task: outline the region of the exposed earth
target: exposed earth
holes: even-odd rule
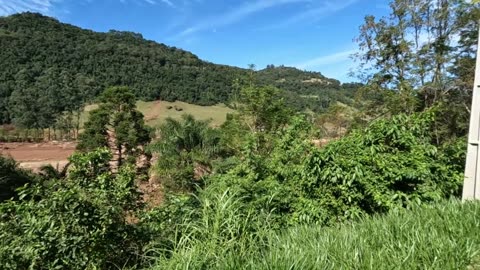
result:
[[[68,158],[75,150],[76,143],[72,142],[61,142],[54,141],[46,143],[4,143],[0,142],[0,155],[9,156],[16,160],[22,168],[32,169],[33,171],[37,171],[42,165],[51,164],[52,166],[61,168],[67,164]]]

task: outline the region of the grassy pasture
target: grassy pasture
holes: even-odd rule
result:
[[[145,119],[148,125],[153,126],[157,126],[164,122],[165,119],[169,117],[176,119],[180,119],[183,114],[190,114],[199,120],[211,120],[211,126],[219,126],[225,122],[227,113],[231,113],[235,111],[221,104],[210,106],[200,106],[178,101],[174,102],[160,101],[147,102],[139,101],[137,104],[137,108],[145,115]]]
[[[211,126],[220,126],[226,119],[227,114],[235,111],[222,104],[210,106],[200,106],[178,101],[174,102],[160,101],[152,101],[148,102],[142,101],[137,101],[137,109],[143,113],[147,124],[153,127],[157,126],[163,123],[166,118],[170,117],[176,119],[180,119],[183,114],[190,114],[199,120],[211,120]],[[88,112],[96,108],[98,105],[87,105],[81,118],[81,122],[84,123],[88,116]]]

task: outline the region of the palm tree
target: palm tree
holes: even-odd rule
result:
[[[211,156],[218,153],[219,133],[214,129],[209,127],[209,121],[196,120],[191,114],[184,114],[181,121],[170,118],[167,118],[165,123],[160,128],[160,141],[156,144],[156,148],[161,153],[159,154],[173,151],[179,153],[184,151],[187,152],[200,152],[206,156]]]
[[[160,135],[160,139],[155,143],[150,146],[150,150],[158,154],[158,161],[156,165],[156,169],[163,178],[164,182],[174,189],[181,190],[193,190],[194,186],[198,183],[199,178],[206,173],[210,172],[211,160],[217,157],[220,153],[220,149],[219,145],[220,139],[220,135],[218,131],[208,126],[210,121],[203,121],[197,120],[191,115],[183,115],[181,120],[176,120],[168,117],[165,122],[159,129]]]

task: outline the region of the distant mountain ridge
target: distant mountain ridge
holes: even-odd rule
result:
[[[16,117],[14,106],[18,106],[18,96],[33,95],[48,100],[48,96],[57,100],[56,110],[69,110],[91,99],[107,86],[120,85],[130,86],[140,99],[151,100],[182,101],[202,105],[210,105],[228,101],[232,93],[233,80],[247,75],[248,70],[236,67],[215,64],[199,59],[196,55],[180,49],[144,39],[141,34],[113,30],[103,33],[83,29],[40,14],[27,12],[0,18],[0,58],[3,62],[0,66],[0,123],[7,123]],[[333,92],[342,90],[341,84],[336,80],[327,78],[317,72],[306,72],[292,68],[270,66],[256,73],[257,80],[262,84],[272,84],[288,92],[286,96],[294,96],[308,94],[329,95]]]

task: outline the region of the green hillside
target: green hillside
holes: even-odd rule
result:
[[[355,92],[362,84],[352,83],[342,84],[337,80],[325,77],[320,72],[314,72],[304,71],[291,67],[269,65],[264,69],[257,72],[258,84],[269,85],[273,85],[280,89],[284,89],[287,102],[294,107],[298,109],[310,109],[318,112],[322,112],[332,104],[338,102],[350,104],[354,96]]]
[[[141,34],[113,30],[103,33],[82,29],[36,13],[24,13],[0,18],[0,58],[3,62],[0,66],[0,124],[12,122],[18,125],[33,128],[44,128],[52,125],[57,115],[65,111],[77,111],[84,102],[91,101],[108,86],[122,85],[130,87],[139,99],[147,101],[159,100],[172,102],[176,100],[198,105],[211,105],[228,102],[232,97],[234,80],[247,77],[248,73],[246,69],[210,63],[202,60],[192,53],[176,48],[144,39]],[[343,87],[338,81],[326,78],[319,73],[305,72],[292,68],[271,67],[255,73],[255,80],[265,84],[273,84],[286,91],[284,95],[291,105],[299,109],[310,108],[317,111],[325,108],[334,100],[345,102],[351,96],[352,90],[340,91]],[[299,96],[306,92],[320,97],[312,100]]]
[[[172,47],[146,40],[139,34],[129,32],[113,31],[106,33],[98,33],[61,23],[55,19],[32,13],[26,13],[0,18],[0,40],[2,64],[0,68],[0,94],[2,102],[0,109],[0,122],[8,121],[6,110],[17,101],[8,101],[8,97],[13,96],[30,94],[30,92],[43,93],[55,98],[59,107],[55,110],[75,108],[81,102],[95,96],[107,86],[116,85],[126,85],[133,89],[139,99],[173,101],[178,100],[201,105],[211,105],[227,100],[229,95],[231,82],[242,73],[243,69],[212,64],[201,60],[191,53]],[[11,118],[18,117],[9,109]]]

